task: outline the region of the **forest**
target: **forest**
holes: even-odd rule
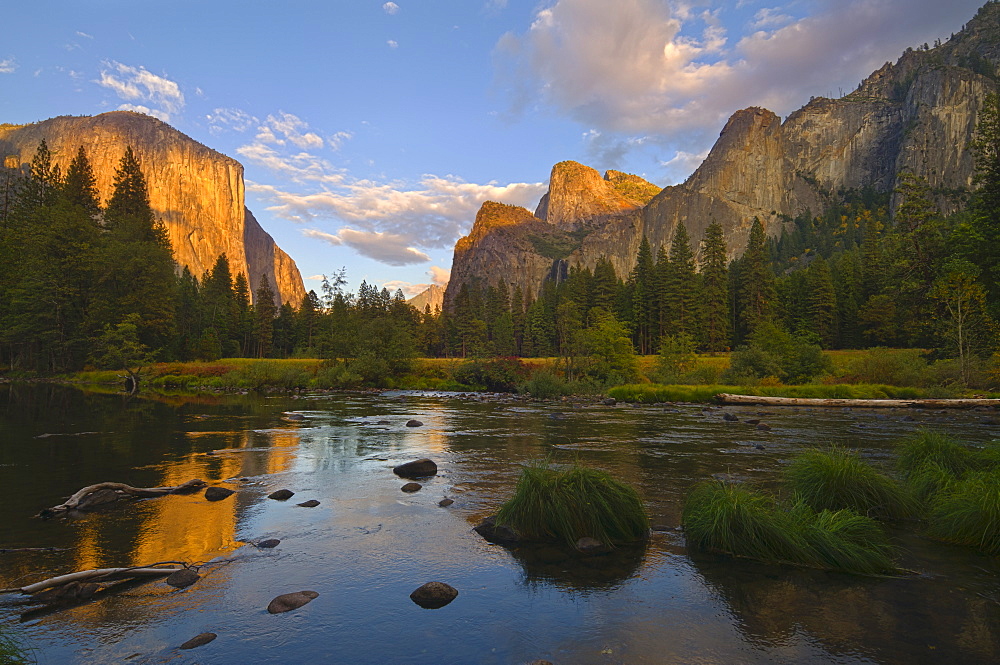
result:
[[[570,266],[566,279],[544,283],[538,296],[499,284],[463,284],[450,311],[417,311],[396,294],[363,282],[356,293],[347,292],[344,269],[325,277],[319,294],[311,290],[301,303],[279,305],[266,277],[252,294],[247,274],[233,274],[224,254],[201,276],[176,267],[165,231],[150,207],[142,168],[129,148],[122,156],[109,200],[99,201],[90,162],[82,146],[63,174],[43,141],[27,168],[8,163],[0,174],[0,360],[6,371],[45,374],[156,361],[214,360],[220,358],[326,358],[333,364],[332,385],[377,385],[407,369],[413,357],[557,357],[562,375],[608,385],[637,379],[635,355],[660,354],[660,380],[675,379],[691,354],[733,351],[731,371],[738,376],[774,376],[786,382],[806,380],[823,369],[822,350],[884,347],[924,349],[930,359],[953,359],[953,380],[969,385],[980,384],[997,346],[1000,291],[1000,102],[993,94],[982,109],[972,145],[977,175],[973,191],[936,192],[921,177],[903,173],[894,192],[846,191],[828,193],[830,204],[821,214],[784,219],[781,235],[769,238],[759,220],[754,220],[745,253],[730,262],[722,226],[712,223],[696,248],[682,223],[668,246],[653,248],[644,239],[629,275],[617,275],[608,259],[599,259],[593,269]],[[941,202],[958,212],[940,213]]]

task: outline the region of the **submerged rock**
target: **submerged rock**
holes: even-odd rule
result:
[[[575,546],[578,551],[584,554],[591,555],[608,553],[609,549],[605,544],[598,540],[590,537],[582,537],[577,541]]]
[[[422,608],[429,609],[436,609],[444,606],[450,603],[458,595],[458,591],[453,587],[445,583],[433,581],[425,584],[413,591],[410,595],[411,600]]]
[[[617,400],[614,398],[608,398],[602,401],[605,406],[614,406],[617,404]]]
[[[197,635],[180,645],[179,649],[193,649],[202,646],[211,642],[217,638],[217,634],[208,632]]]
[[[453,500],[449,498],[445,498],[438,502],[438,506],[443,507],[447,507],[453,504],[454,504],[454,500]]]
[[[213,486],[206,489],[204,495],[206,500],[211,501],[218,501],[227,498],[236,492],[234,490],[226,488]]]
[[[418,483],[414,482],[410,482],[405,484],[401,487],[401,491],[405,492],[410,493],[416,492],[422,489],[422,485]]]
[[[268,498],[276,500],[283,501],[288,499],[294,496],[294,492],[287,489],[280,489],[268,495]]]
[[[723,420],[727,421],[728,422],[738,422],[739,418],[734,414],[728,413],[724,413],[723,416]]]
[[[200,579],[200,575],[190,568],[185,568],[172,573],[165,578],[165,583],[176,588],[185,588],[195,583]]]
[[[496,544],[511,544],[519,542],[521,540],[514,530],[506,526],[497,526],[493,515],[483,520],[474,530],[487,541]]]
[[[296,592],[279,595],[270,602],[267,607],[267,611],[272,614],[281,613],[297,609],[309,603],[319,595],[318,592],[307,590]]]
[[[267,549],[276,547],[281,541],[278,539],[266,539],[255,544],[257,548]]]
[[[303,507],[311,508],[320,505],[320,501],[314,499],[308,500],[297,504],[298,506]]]
[[[393,468],[393,472],[398,476],[409,479],[413,479],[418,478],[436,475],[437,471],[437,464],[428,458],[423,458],[417,460],[405,463],[397,466]]]
[[[765,423],[761,422],[756,425],[756,429],[762,431],[769,431],[773,428],[769,425]]]

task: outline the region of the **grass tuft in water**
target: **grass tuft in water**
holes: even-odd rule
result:
[[[959,476],[974,467],[974,454],[968,447],[948,436],[939,432],[924,430],[900,442],[898,449],[897,468],[906,480],[921,472],[925,467],[932,466],[951,476]]]
[[[712,550],[772,563],[782,562],[860,574],[888,574],[899,572],[892,560],[892,551],[885,535],[876,521],[849,510],[827,510],[815,511],[803,501],[798,501],[789,509],[780,505],[769,495],[726,483],[713,481],[700,484],[689,495],[684,507],[683,523],[689,547]]]
[[[875,518],[900,519],[910,517],[918,513],[920,504],[909,491],[862,460],[856,452],[837,447],[826,450],[815,449],[803,452],[795,458],[785,472],[785,477],[794,494],[814,510],[834,510],[849,509]]]
[[[36,662],[29,652],[16,637],[10,634],[7,630],[0,628],[0,664],[7,665],[28,665]]]
[[[637,491],[605,472],[576,465],[563,469],[553,469],[543,462],[524,467],[513,496],[498,510],[496,524],[511,528],[522,538],[528,540],[561,540],[572,545],[582,537],[592,537],[607,545],[635,541],[647,536],[649,528],[648,517]]]
[[[989,555],[1000,555],[1000,468],[987,471],[979,471],[966,474],[962,479],[953,481],[936,493],[931,500],[928,533],[930,537],[957,544],[971,546]]]

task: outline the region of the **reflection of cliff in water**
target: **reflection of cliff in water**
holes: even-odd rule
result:
[[[1000,603],[954,587],[955,581],[919,576],[900,578],[872,578],[816,570],[765,564],[718,555],[698,554],[691,557],[695,567],[706,583],[730,608],[734,625],[749,643],[760,648],[789,643],[797,633],[818,642],[833,654],[871,659],[881,664],[946,662],[950,664],[1000,662]]]
[[[529,585],[551,585],[562,589],[581,592],[614,589],[636,575],[644,559],[647,542],[620,546],[608,553],[599,555],[584,555],[567,545],[544,543],[519,545],[508,550],[523,570],[523,582]]]

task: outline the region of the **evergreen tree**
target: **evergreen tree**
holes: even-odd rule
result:
[[[806,272],[806,278],[807,300],[806,305],[810,331],[819,337],[823,347],[828,349],[833,347],[837,338],[836,316],[837,302],[833,279],[829,266],[822,256],[818,256],[810,265]]]
[[[703,288],[702,299],[703,327],[702,325],[704,343],[707,350],[714,352],[724,351],[729,346],[730,330],[730,310],[727,257],[727,250],[723,230],[720,224],[714,222],[707,227],[705,237],[702,242],[702,256],[701,275]]]
[[[635,266],[629,280],[629,285],[631,292],[631,321],[634,340],[640,354],[645,355],[651,352],[652,346],[652,336],[656,322],[653,304],[655,296],[654,279],[654,266],[652,252],[647,238],[643,236],[638,253]]]
[[[770,264],[765,233],[759,219],[754,218],[748,239],[748,243],[740,264],[737,297],[737,320],[740,339],[746,339],[759,324],[772,319],[776,313],[776,300],[775,279]]]
[[[274,293],[271,288],[266,274],[262,274],[259,283],[255,296],[255,300],[252,313],[253,317],[253,343],[256,357],[261,358],[270,357],[274,338],[274,325],[277,312]]]
[[[81,207],[92,217],[96,218],[100,212],[100,206],[95,177],[84,147],[80,146],[77,154],[68,167],[65,180],[62,185],[63,195],[68,202]]]
[[[975,157],[975,182],[977,187],[971,208],[972,212],[970,247],[971,258],[982,268],[981,279],[986,288],[988,304],[994,316],[1000,315],[1000,225],[997,221],[1000,217],[1000,95],[994,93],[987,96],[978,116],[975,136],[972,146]]]
[[[699,334],[701,327],[701,288],[695,267],[694,258],[686,228],[683,223],[678,223],[672,240],[669,258],[670,269],[667,273],[668,284],[665,293],[665,309],[671,314],[666,333],[676,335],[684,334],[693,337]]]

